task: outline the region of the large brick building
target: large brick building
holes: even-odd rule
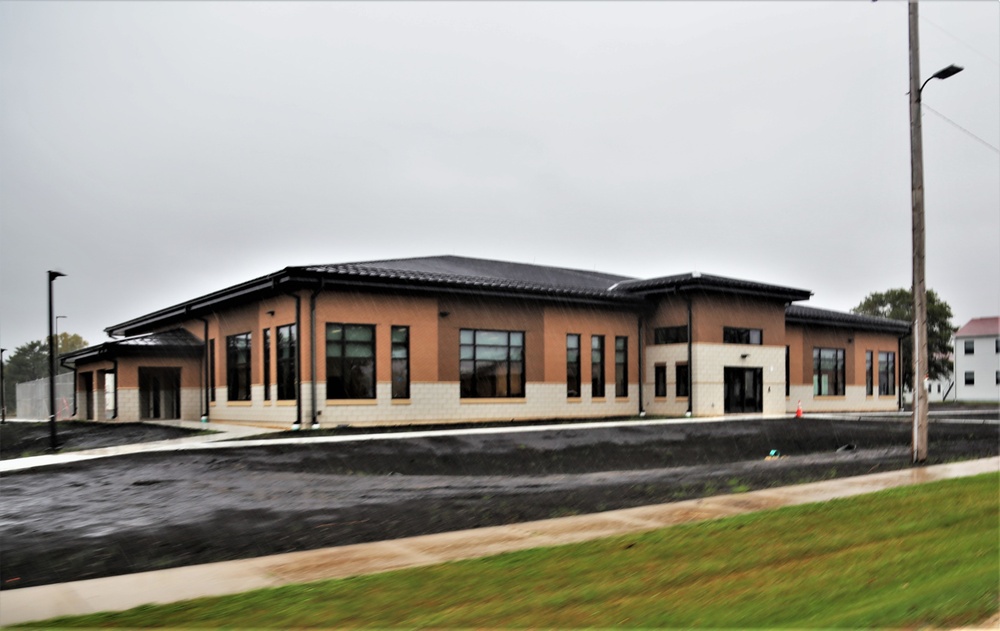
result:
[[[448,256],[308,267],[293,267],[106,328],[116,339],[66,355],[62,360],[75,368],[79,417],[124,420],[173,418],[329,426],[347,424],[400,424],[459,421],[660,415],[783,414],[801,405],[805,411],[898,410],[899,343],[910,327],[907,323],[793,305],[810,297],[810,291],[696,273],[637,280],[605,273]]]

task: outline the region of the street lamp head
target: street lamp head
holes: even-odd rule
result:
[[[953,64],[945,68],[944,68],[933,74],[931,78],[944,79],[948,78],[964,70],[964,68]]]
[[[56,271],[49,270],[48,273],[48,278],[50,282],[59,277],[66,276],[66,274]]]

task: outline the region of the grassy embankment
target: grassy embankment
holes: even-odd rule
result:
[[[1000,477],[992,474],[665,529],[649,533],[349,579],[319,582],[161,606],[145,606],[127,612],[50,620],[39,626],[293,628],[300,627],[743,627],[946,627],[979,622],[997,611],[1000,565]]]

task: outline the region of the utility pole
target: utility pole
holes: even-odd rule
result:
[[[913,324],[912,328],[913,350],[913,424],[912,463],[924,463],[927,457],[928,417],[927,393],[923,385],[923,377],[927,372],[928,358],[925,271],[925,237],[921,109],[920,99],[922,86],[920,82],[918,5],[916,0],[909,0],[910,122],[911,136],[912,266]]]

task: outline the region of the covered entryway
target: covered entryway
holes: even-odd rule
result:
[[[180,419],[180,368],[162,367],[140,367],[138,369],[139,391],[139,405],[140,419]]]
[[[92,420],[95,418],[94,397],[94,376],[92,372],[85,372],[80,375],[81,383],[79,388],[84,394],[84,416],[85,420]]]
[[[724,387],[725,391],[724,404],[724,413],[758,413],[763,411],[763,368],[734,367],[724,367]]]

